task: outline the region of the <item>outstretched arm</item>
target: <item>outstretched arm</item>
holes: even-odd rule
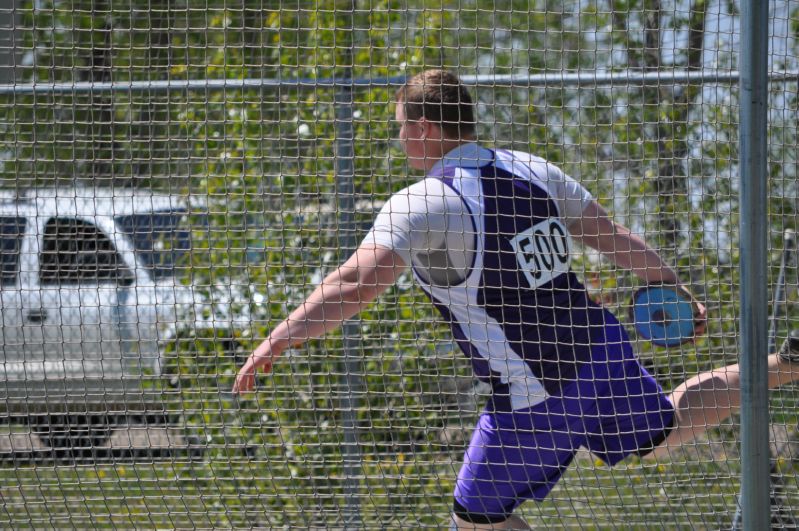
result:
[[[358,248],[352,256],[336,270],[328,275],[322,282],[290,316],[278,325],[251,355],[239,372],[233,390],[234,394],[253,390],[256,372],[260,369],[269,372],[275,359],[290,347],[300,345],[312,338],[319,337],[336,328],[362,310],[393,284],[406,268],[402,259],[392,250],[378,245],[365,245]]]

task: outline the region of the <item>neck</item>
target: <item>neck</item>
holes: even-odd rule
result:
[[[426,153],[425,162],[425,170],[429,171],[436,163],[443,159],[446,154],[464,144],[470,143],[476,140],[472,138],[458,139],[449,139],[445,138],[436,143],[436,153]]]

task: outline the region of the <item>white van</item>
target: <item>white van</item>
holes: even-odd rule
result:
[[[183,197],[123,189],[79,188],[42,188],[19,192],[1,192],[0,210],[0,418],[24,418],[45,443],[55,446],[102,443],[110,432],[109,418],[162,409],[162,393],[169,390],[162,375],[164,347],[181,329],[200,328],[229,331],[215,336],[233,338],[235,330],[249,327],[248,301],[252,299],[249,293],[231,293],[231,286],[184,285],[177,273],[192,245],[189,218],[196,219],[198,209]]]

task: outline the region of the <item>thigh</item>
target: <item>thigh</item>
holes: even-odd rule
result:
[[[675,413],[673,405],[653,376],[631,354],[621,363],[612,366],[610,383],[607,394],[597,399],[600,420],[597,430],[587,436],[587,445],[590,450],[609,465],[614,465],[632,454],[644,455],[664,440],[673,425]]]
[[[527,499],[543,500],[552,489],[572,460],[576,449],[583,443],[583,439],[574,435],[558,416],[541,413],[497,413],[481,415],[464,458],[464,462],[459,472],[455,492],[455,500],[468,514],[481,515],[495,519],[507,518],[518,505]]]

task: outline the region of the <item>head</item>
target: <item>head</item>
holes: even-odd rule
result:
[[[396,118],[401,127],[399,138],[409,159],[409,164],[416,169],[429,169],[449,151],[462,143],[474,141],[476,137],[475,110],[471,95],[455,74],[445,70],[427,70],[411,78],[396,92]]]

